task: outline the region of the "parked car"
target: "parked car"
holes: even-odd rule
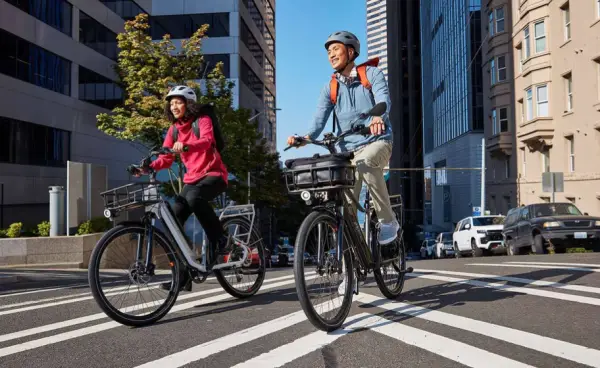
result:
[[[420,249],[421,258],[424,259],[428,258],[433,259],[435,256],[435,243],[436,243],[434,239],[427,239],[422,242],[422,245]]]
[[[271,254],[271,264],[274,266],[280,266],[278,267],[288,266],[289,263],[293,264],[294,258],[294,249],[292,246],[288,246],[276,245],[273,250]]]
[[[472,216],[459,221],[453,234],[454,252],[457,258],[468,252],[474,257],[479,257],[487,253],[502,253],[506,252],[502,232],[505,217],[500,215],[492,216]]]
[[[546,253],[549,246],[553,246],[556,253],[565,252],[567,248],[580,247],[591,249],[600,247],[600,217],[593,217],[583,213],[573,204],[568,203],[538,203],[512,209],[507,213],[507,217],[503,231],[503,236],[508,249],[508,254],[513,255],[519,254],[530,249],[533,253],[540,254]]]
[[[453,232],[443,232],[437,235],[435,246],[435,254],[436,258],[443,258],[454,255],[453,238]]]

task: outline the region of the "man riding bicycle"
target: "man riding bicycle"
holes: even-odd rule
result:
[[[315,140],[323,130],[330,115],[334,112],[334,131],[338,127],[338,135],[352,128],[351,123],[357,121],[362,113],[369,110],[377,103],[386,102],[388,111],[380,117],[369,117],[361,122],[370,128],[371,135],[367,137],[356,135],[344,138],[338,145],[340,152],[354,152],[353,163],[356,167],[356,183],[351,192],[358,199],[364,181],[369,189],[380,224],[379,243],[383,245],[395,241],[400,226],[393,213],[384,177],[384,169],[390,160],[392,149],[392,132],[389,117],[391,103],[384,74],[370,61],[357,67],[354,62],[360,53],[360,42],[354,34],[346,31],[332,33],[325,43],[330,63],[335,70],[332,83],[327,83],[322,90],[318,100],[317,109],[312,125],[304,138],[308,140]],[[295,137],[288,137],[288,145],[299,145]],[[348,201],[353,207],[353,213],[357,212],[356,204],[348,197]],[[300,146],[307,143],[300,142]]]

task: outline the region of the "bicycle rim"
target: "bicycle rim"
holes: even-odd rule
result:
[[[299,230],[295,245],[294,272],[298,297],[305,314],[311,323],[320,330],[331,331],[340,327],[349,313],[351,307],[354,278],[352,267],[352,258],[348,250],[344,250],[343,265],[343,274],[339,274],[333,269],[338,267],[338,262],[335,253],[336,248],[337,226],[335,219],[329,212],[316,211],[309,214],[303,222]],[[317,253],[321,254],[323,267],[319,269],[314,263],[313,267],[306,267],[319,257]],[[345,274],[347,279],[341,295],[338,290]],[[325,295],[316,298],[312,297],[313,292],[323,291]],[[322,245],[319,253],[319,238]],[[313,257],[306,259],[305,253]],[[345,245],[348,238],[344,238]]]
[[[88,273],[90,286],[93,296],[100,308],[112,319],[122,324],[132,326],[143,326],[153,323],[163,317],[172,307],[175,303],[178,295],[180,279],[180,266],[173,251],[163,235],[158,230],[154,228],[152,247],[152,260],[155,270],[146,276],[143,272],[143,266],[147,252],[147,247],[144,234],[146,229],[142,224],[136,225],[118,225],[103,236],[92,252]],[[108,284],[113,286],[105,291],[101,284],[101,276],[107,274],[113,275]],[[141,262],[136,262],[136,250],[139,236],[143,244]],[[170,282],[170,291],[160,289],[161,284]],[[143,314],[150,303],[157,306],[154,310]],[[103,267],[107,271],[100,271]]]

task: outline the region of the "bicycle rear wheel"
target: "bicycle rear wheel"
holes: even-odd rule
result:
[[[234,251],[229,255],[234,258],[236,254],[241,254],[242,248],[236,243],[242,243],[242,246],[247,246],[250,253],[250,259],[245,263],[243,268],[232,269],[215,269],[214,273],[219,283],[225,291],[234,297],[241,299],[247,298],[254,295],[258,292],[264,281],[266,273],[264,245],[262,240],[256,228],[252,228],[250,221],[244,218],[228,218],[223,221],[223,227],[231,235],[234,242]]]
[[[405,279],[406,263],[406,254],[402,231],[394,242],[384,245],[377,244],[377,248],[379,253],[378,256],[381,261],[381,267],[373,270],[375,280],[380,290],[384,296],[390,299],[396,299],[401,293],[403,289]]]
[[[88,271],[89,284],[93,297],[98,305],[106,315],[115,321],[125,325],[138,327],[151,324],[159,320],[168,313],[175,303],[179,292],[180,280],[180,264],[170,244],[159,230],[155,228],[153,234],[151,268],[145,269],[145,262],[147,249],[144,224],[127,223],[118,225],[106,233],[99,241],[93,250],[90,259]],[[149,299],[153,299],[158,296],[161,300],[156,301],[157,307],[153,310],[146,314],[141,314],[146,308]],[[109,292],[105,292],[101,285],[101,276],[107,276],[111,280],[106,284],[113,284],[114,288]],[[170,291],[162,290],[159,284],[171,282]],[[139,241],[142,245],[141,260],[136,255]],[[137,291],[139,296],[129,296]],[[122,275],[122,283],[117,279]],[[156,277],[156,282],[149,282]]]
[[[318,211],[313,211],[304,220],[299,230],[295,243],[294,274],[299,301],[308,320],[318,329],[329,332],[337,329],[343,324],[351,308],[354,279],[354,273],[352,267],[352,258],[348,247],[344,247],[342,267],[347,278],[344,289],[339,291],[339,285],[343,279],[343,275],[337,272],[339,265],[336,253],[337,225],[335,217],[330,212]],[[321,291],[319,290],[334,292],[329,298],[333,304],[340,303],[339,307],[326,303],[327,297],[319,297],[314,304],[309,294],[313,291]],[[305,272],[305,263],[318,263],[319,255],[322,261],[320,266],[315,267],[315,272]],[[326,279],[318,284],[313,281],[308,286],[306,281],[320,278]],[[319,308],[324,311],[324,317],[318,313]],[[305,258],[306,253],[310,258]],[[345,245],[347,239],[343,239]],[[330,281],[327,285],[324,281]],[[331,279],[335,280],[331,284]]]

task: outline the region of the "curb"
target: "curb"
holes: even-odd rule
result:
[[[64,269],[77,270],[75,269],[83,270],[88,268],[82,268],[82,262],[72,262],[68,263],[47,263],[25,264],[18,264],[4,265],[0,266],[0,270],[7,269],[14,269],[18,268],[25,269],[29,268],[30,269]]]

